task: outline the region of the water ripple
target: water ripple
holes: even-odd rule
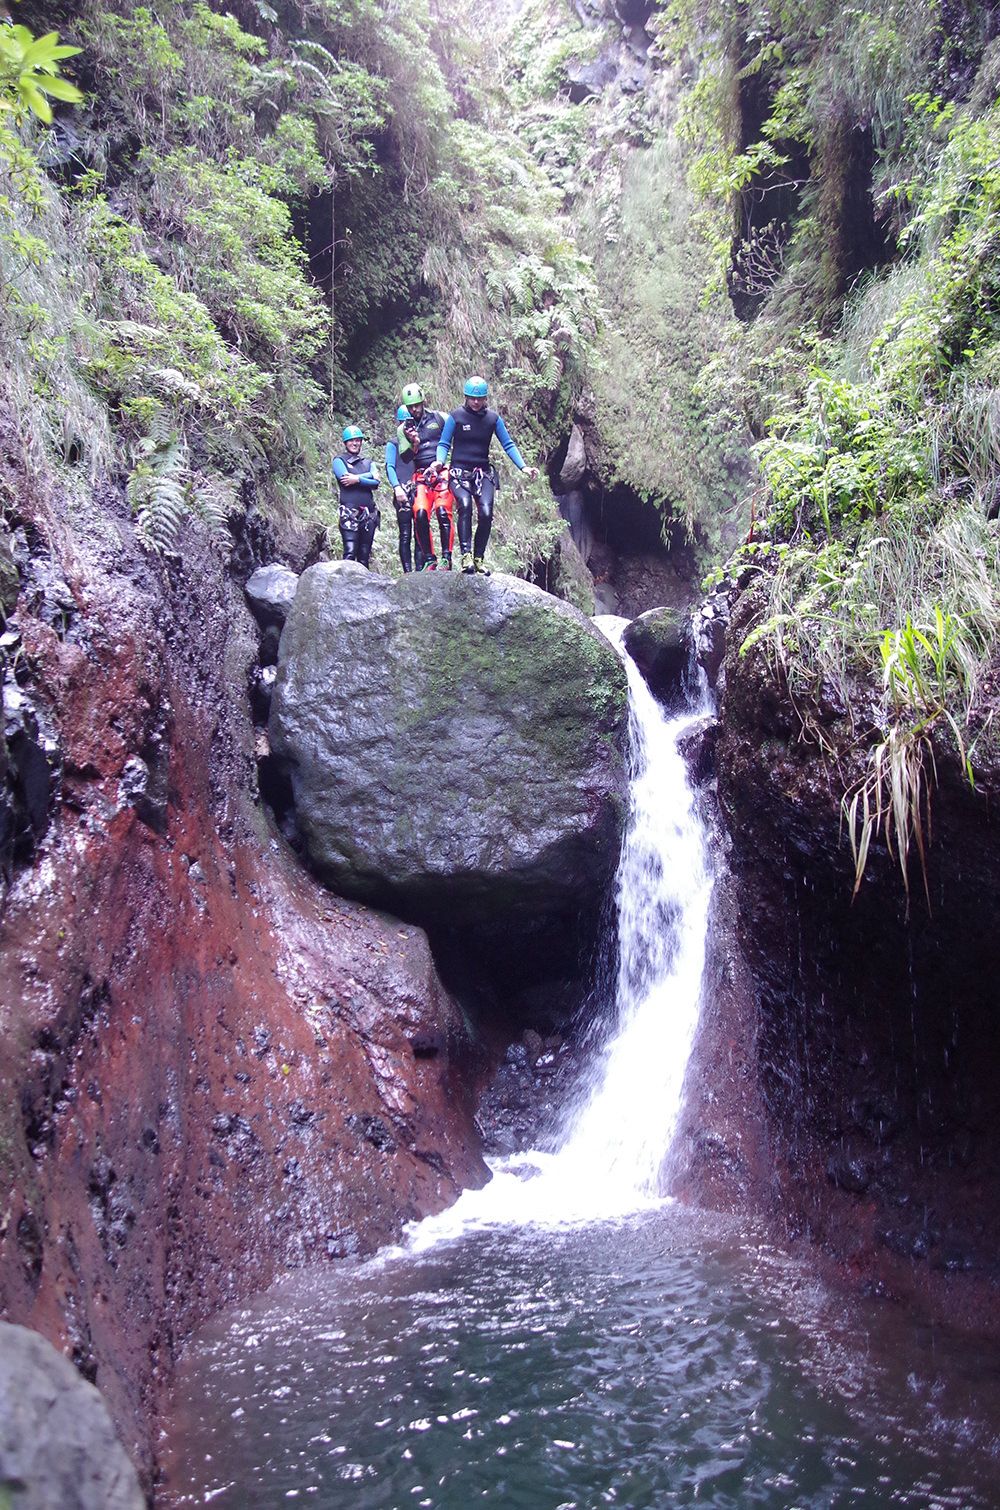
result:
[[[323,1506],[378,1510],[417,1505],[454,1510],[481,1503],[509,1510],[590,1510],[603,1504],[638,1510],[697,1505],[797,1510],[895,1506],[915,1510],[995,1506],[998,1359],[965,1339],[932,1336],[900,1315],[838,1296],[803,1275],[790,1261],[673,1206],[623,1225],[474,1233],[409,1261],[301,1276],[208,1330],[181,1368],[163,1506],[212,1505],[267,1510],[292,1497]]]

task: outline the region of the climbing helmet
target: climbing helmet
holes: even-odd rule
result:
[[[467,379],[464,386],[464,397],[486,398],[488,394],[488,384],[484,378],[478,376],[474,376]]]
[[[342,432],[342,441],[345,443],[352,440],[364,440],[364,431],[358,425],[347,425]]]

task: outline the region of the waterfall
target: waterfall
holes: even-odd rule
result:
[[[630,691],[630,811],[618,875],[619,955],[615,1020],[607,1042],[595,1056],[587,1086],[566,1122],[561,1147],[551,1154],[534,1151],[495,1162],[493,1181],[481,1191],[466,1192],[452,1209],[420,1224],[411,1234],[410,1249],[422,1250],[473,1226],[603,1220],[658,1203],[663,1197],[659,1179],[680,1111],[684,1076],[698,1022],[712,881],[704,834],[678,741],[705,711],[704,705],[674,718],[666,716],[621,643],[627,620],[603,616],[594,621],[624,656]]]
[[[705,709],[667,718],[635,664],[624,654],[630,694],[631,793],[628,826],[617,881],[620,953],[617,986],[617,1030],[593,1068],[590,1092],[571,1120],[557,1161],[563,1177],[602,1185],[606,1197],[616,1201],[660,1195],[660,1169],[671,1142],[680,1109],[683,1079],[698,1022],[712,880],[701,825],[678,740]],[[597,623],[620,650],[626,620],[600,618]]]

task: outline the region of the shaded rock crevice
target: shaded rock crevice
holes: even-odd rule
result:
[[[985,1195],[1000,1173],[1000,1094],[992,1067],[999,1044],[993,985],[1000,961],[991,911],[997,883],[995,813],[1000,771],[988,740],[978,750],[976,791],[964,780],[953,751],[939,747],[927,876],[930,906],[921,895],[917,862],[909,905],[894,858],[876,841],[858,897],[852,904],[853,866],[841,819],[841,793],[861,774],[864,753],[843,709],[817,707],[825,745],[806,737],[788,697],[760,650],[737,654],[754,608],[749,599],[739,605],[727,664],[718,751],[719,789],[731,840],[739,945],[749,967],[759,1014],[753,1069],[765,1097],[785,1234],[814,1242],[870,1285],[891,1294],[920,1297],[939,1314],[995,1332],[1000,1325],[997,1289],[1000,1223]]]

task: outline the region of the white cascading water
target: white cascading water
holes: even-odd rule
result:
[[[616,1029],[594,1062],[589,1086],[568,1121],[561,1147],[553,1155],[534,1151],[495,1162],[493,1180],[480,1191],[467,1191],[451,1209],[412,1228],[406,1251],[423,1251],[474,1227],[530,1223],[553,1224],[605,1220],[661,1202],[660,1174],[679,1116],[684,1077],[698,1021],[712,880],[704,836],[678,740],[705,711],[702,707],[671,719],[665,715],[621,643],[627,620],[604,616],[593,621],[624,656],[630,692],[631,793],[629,823],[617,880],[620,958],[617,985]]]

